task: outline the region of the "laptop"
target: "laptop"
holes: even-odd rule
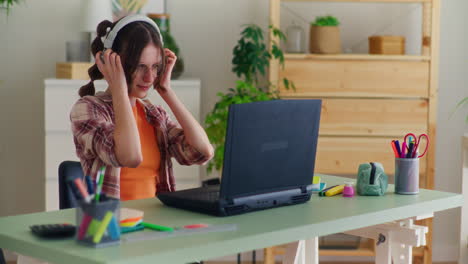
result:
[[[227,216],[234,215],[281,206],[299,204],[309,201],[312,193],[312,181],[314,170],[321,109],[321,100],[274,100],[232,105],[229,108],[222,175],[220,185],[202,187],[158,194],[157,197],[164,205],[218,216]]]

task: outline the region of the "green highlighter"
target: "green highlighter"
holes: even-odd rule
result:
[[[145,222],[142,222],[141,225],[145,227],[146,228],[147,228],[159,231],[174,231],[174,228],[163,226],[158,225]]]

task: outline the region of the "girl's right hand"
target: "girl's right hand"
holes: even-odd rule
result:
[[[123,92],[128,93],[127,83],[124,71],[122,65],[121,60],[119,55],[111,50],[112,49],[108,49],[103,52],[101,51],[97,52],[95,57],[95,61],[100,71],[103,75],[109,86],[109,88],[113,96],[117,92]]]

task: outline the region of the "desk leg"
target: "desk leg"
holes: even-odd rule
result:
[[[274,251],[274,247],[264,248],[264,264],[275,264],[275,258]]]
[[[391,234],[388,232],[383,232],[382,234],[385,238],[385,240],[380,242],[376,247],[376,253],[375,251],[376,256],[375,261],[376,264],[392,264],[392,248],[393,244],[391,241]]]
[[[316,237],[306,240],[302,240],[288,244],[286,249],[286,253],[284,259],[283,264],[319,264],[318,259],[319,252],[318,249],[318,237]]]
[[[305,256],[306,264],[319,264],[319,246],[318,237],[314,237],[305,241]]]
[[[424,226],[414,225],[412,218],[396,222],[381,224],[354,230],[346,231],[345,233],[349,234],[373,239],[378,242],[376,249],[376,264],[392,264],[392,258],[394,264],[412,264],[412,248],[421,246],[426,244],[426,235],[428,232],[428,227]],[[422,219],[427,216],[416,217],[416,219]]]

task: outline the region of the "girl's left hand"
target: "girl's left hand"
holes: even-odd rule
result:
[[[160,93],[166,91],[171,88],[170,87],[170,83],[172,71],[176,62],[177,58],[174,52],[166,48],[165,47],[164,51],[166,59],[166,64],[164,72],[161,73],[161,76],[157,76],[153,85],[156,90]]]

